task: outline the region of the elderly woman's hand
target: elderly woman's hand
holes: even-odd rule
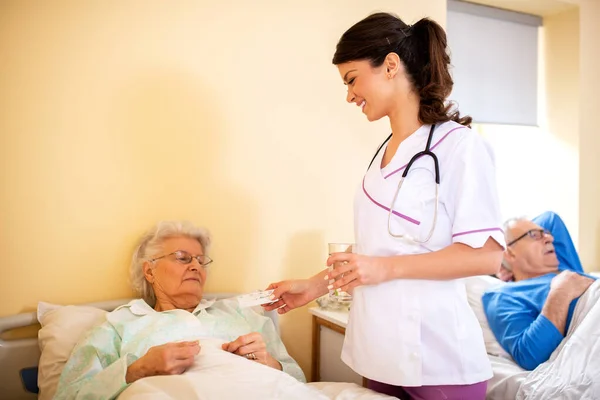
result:
[[[221,345],[223,350],[230,352],[271,367],[277,369],[281,370],[282,368],[281,364],[268,353],[262,334],[255,332],[238,337],[235,341]]]
[[[182,342],[167,343],[162,345],[151,347],[146,354],[134,362],[128,367],[126,375],[126,382],[131,383],[144,377],[159,375],[172,375],[181,374],[194,363],[194,358],[200,351],[200,346],[198,341]]]

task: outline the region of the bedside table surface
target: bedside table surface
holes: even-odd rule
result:
[[[327,310],[320,307],[313,307],[309,308],[309,312],[313,315],[328,321],[341,327],[346,328],[348,322],[348,318],[349,314],[348,310],[343,311],[339,311]]]

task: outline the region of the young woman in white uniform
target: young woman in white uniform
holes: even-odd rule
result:
[[[360,107],[370,122],[388,116],[393,133],[377,152],[359,186],[355,200],[355,252],[331,255],[326,264],[346,263],[329,274],[326,270],[307,280],[288,280],[270,285],[278,302],[266,307],[285,313],[337,288],[353,293],[353,299],[341,359],[359,374],[367,378],[372,389],[401,398],[424,399],[484,399],[488,380],[492,374],[479,324],[468,303],[462,277],[496,273],[500,266],[504,242],[497,195],[493,152],[486,142],[468,128],[471,118],[462,117],[447,106],[446,99],[452,89],[445,33],[437,23],[425,18],[410,26],[391,14],[379,13],[370,16],[351,27],[340,39],[333,59],[348,90],[347,101]]]

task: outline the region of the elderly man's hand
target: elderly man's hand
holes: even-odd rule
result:
[[[184,342],[167,343],[162,345],[151,347],[145,355],[130,365],[127,370],[126,377],[126,382],[131,383],[144,377],[159,375],[172,375],[181,374],[194,363],[194,358],[200,351],[200,346],[198,341]]]
[[[500,269],[496,275],[497,278],[505,282],[509,282],[514,280],[514,276],[512,271],[509,270],[503,266],[501,266]]]
[[[551,290],[554,291],[564,293],[571,299],[575,299],[579,297],[593,284],[594,280],[571,271],[565,270],[560,273],[551,280]]]
[[[229,352],[242,356],[248,359],[280,370],[282,369],[281,364],[268,353],[264,340],[261,334],[256,332],[255,332],[238,337],[235,341],[223,344],[222,349]]]

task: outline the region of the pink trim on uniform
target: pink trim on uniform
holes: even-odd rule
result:
[[[457,127],[452,129],[448,132],[437,142],[429,149],[432,151],[451,133],[456,130],[461,129],[466,127],[462,126],[461,127]],[[399,172],[405,168],[408,164],[408,163],[395,170],[383,177],[386,179],[391,176]]]
[[[501,231],[499,232],[503,233],[505,232],[500,228],[484,228],[486,229],[481,229],[468,231],[456,233],[452,235],[453,238],[458,236],[476,233],[486,232],[497,231]]]
[[[389,212],[391,209],[379,203],[370,196],[366,190],[364,184],[364,179],[363,177],[362,187],[363,191],[368,198],[376,205],[385,210]],[[402,214],[392,209],[392,213],[397,216],[403,219],[416,225],[420,225],[420,221],[418,221],[408,216]]]

